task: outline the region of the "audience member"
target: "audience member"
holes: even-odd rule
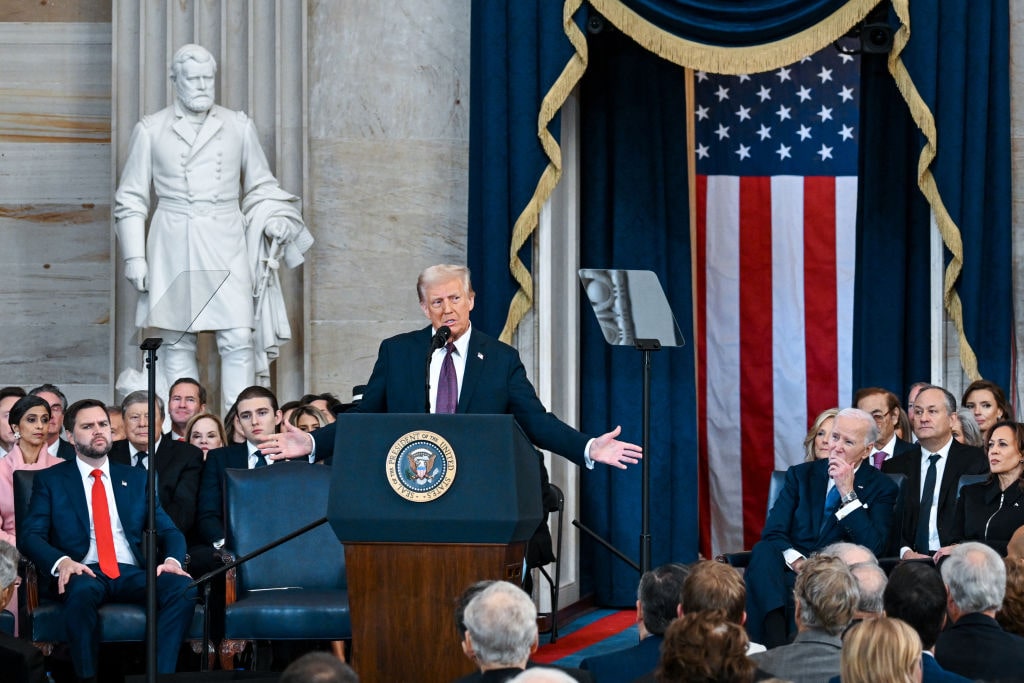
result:
[[[237,400],[226,413],[223,421],[228,439],[227,445],[238,444],[242,444],[246,442],[245,436],[237,419]]]
[[[1002,605],[999,611],[996,615],[996,619],[1005,631],[1024,637],[1024,560],[1017,558],[1003,558],[1006,569],[1006,589]]]
[[[846,408],[837,415],[832,433],[829,459],[795,465],[788,470],[783,489],[771,510],[759,543],[754,546],[749,566],[746,572],[748,629],[751,638],[770,647],[788,642],[794,623],[788,611],[795,577],[800,573],[807,556],[831,543],[844,540],[861,544],[878,554],[887,546],[898,489],[892,480],[871,466],[862,466],[873,448],[878,432],[874,419],[860,409]]]
[[[899,416],[896,431],[897,437],[909,443],[914,443],[916,438],[915,437],[912,430],[910,418],[904,408],[900,405],[899,410]]]
[[[3,680],[9,683],[46,683],[47,677],[44,658],[40,650],[27,640],[18,639],[0,630],[0,669],[3,673]],[[0,605],[8,604],[15,592],[18,581],[17,569],[20,557],[15,547],[6,541],[0,540]]]
[[[508,683],[575,683],[577,680],[562,670],[550,667],[534,667],[528,668],[510,679]]]
[[[188,441],[187,423],[195,415],[206,411],[207,395],[206,389],[196,379],[189,377],[183,377],[175,380],[168,392],[168,416],[171,422],[171,429],[166,436],[170,439],[177,441]]]
[[[805,681],[826,681],[840,672],[841,634],[853,618],[859,597],[856,581],[849,569],[839,558],[819,555],[806,560],[796,580],[794,591],[797,632],[794,642],[751,656],[761,669],[778,677],[791,679],[799,683]]]
[[[50,407],[45,400],[37,396],[23,396],[13,405],[8,416],[9,423],[17,437],[15,444],[6,457],[0,460],[0,539],[14,545],[16,541],[16,524],[14,500],[14,472],[18,470],[39,470],[51,467],[63,461],[60,457],[51,455],[46,446]],[[14,590],[9,602],[0,603],[15,615],[16,622],[15,631],[17,636],[19,615],[17,590]]]
[[[903,524],[899,534],[900,557],[906,559],[921,559],[933,557],[938,549],[952,542],[958,482],[962,475],[984,473],[989,471],[983,450],[954,442],[952,435],[953,416],[956,410],[955,398],[947,391],[939,387],[928,386],[921,389],[916,398],[914,424],[920,447],[884,462],[883,472],[904,474],[908,479],[902,514]]]
[[[973,679],[998,679],[1009,676],[1016,677],[1024,670],[1024,638],[1004,631],[994,617],[1002,605],[1006,587],[1006,570],[1002,558],[989,546],[976,542],[967,542],[954,547],[946,560],[941,566],[941,573],[948,591],[947,608],[952,624],[939,635],[935,648],[937,662],[945,669]]]
[[[985,447],[983,436],[971,411],[967,408],[961,407],[957,411],[952,430],[953,438],[959,443],[974,447],[983,448]]]
[[[817,459],[824,459],[828,458],[831,432],[835,417],[839,412],[838,408],[831,408],[822,412],[816,417],[803,442],[804,450],[804,462],[811,462]]]
[[[61,433],[63,417],[68,405],[67,398],[59,388],[52,384],[46,383],[29,390],[27,394],[38,396],[47,402],[50,407],[51,417],[47,439],[47,446],[51,455],[67,460],[75,460],[75,449],[68,441],[60,437]]]
[[[1024,526],[1016,530],[1011,537],[1007,547],[1007,557],[1009,558],[1024,559]]]
[[[311,404],[307,404],[300,406],[293,410],[289,419],[290,424],[294,425],[306,433],[311,432],[324,426],[327,422],[323,412]]]
[[[499,581],[486,587],[471,599],[465,609],[464,620],[466,628],[464,651],[471,651],[480,671],[459,679],[460,683],[468,683],[472,681],[506,681],[525,669],[528,659],[538,645],[537,612],[529,595],[511,583]]]
[[[154,403],[156,411],[153,417],[154,433],[157,439],[154,445],[156,466],[158,498],[164,510],[183,534],[189,535],[195,523],[199,485],[203,464],[202,453],[197,447],[176,440],[160,432],[163,419],[163,400],[157,395]],[[113,443],[108,456],[112,462],[143,469],[149,469],[151,459],[147,454],[149,447],[149,394],[145,391],[136,391],[127,395],[122,402],[122,410],[127,430],[127,439]]]
[[[858,544],[843,541],[830,544],[819,551],[819,554],[835,556],[839,558],[849,567],[863,563],[878,564],[877,556],[870,549]]]
[[[636,613],[640,642],[632,647],[596,656],[584,658],[580,664],[580,668],[590,672],[596,683],[629,683],[644,674],[653,671],[658,663],[664,634],[671,622],[676,618],[684,583],[687,578],[688,568],[680,564],[667,564],[643,573],[637,590]]]
[[[911,428],[910,438],[917,443],[915,417],[915,409],[916,399],[920,392],[926,387],[931,386],[929,382],[919,381],[912,384],[908,390],[906,409]]]
[[[919,683],[922,679],[922,647],[920,638],[912,627],[898,619],[883,616],[858,623],[852,627],[844,637],[841,658],[841,680],[845,683]]]
[[[1006,555],[1009,541],[1016,530],[1024,526],[1024,431],[1024,425],[1013,421],[1001,421],[996,423],[990,431],[987,455],[990,473],[986,481],[965,486],[960,490],[953,527],[950,535],[953,543],[971,540],[984,542],[1001,555]],[[949,554],[952,546],[948,545],[941,548],[935,555],[936,561]]]
[[[333,655],[323,652],[309,652],[292,662],[284,671],[279,679],[279,683],[359,683],[359,677],[350,666]]]
[[[746,623],[746,588],[739,572],[729,565],[712,561],[701,561],[691,566],[689,573],[683,584],[679,599],[678,616],[698,612],[721,611],[730,622],[742,626]],[[762,652],[766,649],[763,645],[750,641],[748,645],[747,655]]]
[[[961,405],[972,413],[982,435],[987,436],[989,431],[996,422],[1014,419],[1015,415],[1013,410],[1006,398],[1003,389],[993,382],[981,379],[972,382],[965,390],[962,397]]]
[[[113,441],[123,440],[127,438],[127,434],[124,423],[122,411],[120,406],[108,405],[107,410],[110,417],[111,432]]]
[[[671,624],[666,633],[659,664],[653,674],[640,678],[639,682],[676,683],[747,683],[768,677],[746,653],[748,642],[747,636],[742,627],[726,618],[720,611],[686,613]]]
[[[946,624],[946,589],[937,568],[928,563],[906,562],[895,567],[891,573],[884,594],[884,607],[886,616],[902,620],[914,629],[921,640],[923,681],[927,683],[966,683],[968,679],[944,669],[936,661],[934,655],[935,644],[939,634]]]
[[[13,447],[15,443],[14,431],[12,427],[9,423],[9,414],[11,409],[18,399],[25,396],[26,392],[20,387],[12,386],[0,388],[0,459],[6,456]]]
[[[860,563],[849,566],[858,586],[859,599],[854,617],[855,621],[874,618],[881,616],[884,612],[883,597],[887,582],[887,575],[879,565],[871,563]]]
[[[899,418],[899,399],[895,394],[879,387],[866,387],[855,392],[853,406],[866,412],[872,416],[878,428],[878,434],[869,461],[875,468],[880,469],[884,461],[913,449],[913,445],[899,438],[895,433]]]
[[[186,425],[186,434],[189,443],[199,448],[203,453],[203,460],[205,461],[209,451],[224,447],[228,445],[226,430],[219,417],[211,413],[203,412],[193,416]]]
[[[300,399],[300,403],[304,405],[310,405],[319,410],[326,424],[335,422],[336,409],[342,406],[342,402],[333,394],[329,392],[325,392],[320,394],[306,394]]]
[[[290,424],[290,417],[292,412],[302,404],[299,400],[292,400],[280,405],[280,409],[282,410],[282,416],[283,422]]]
[[[111,446],[109,423],[104,403],[88,399],[70,405],[65,415],[65,428],[75,443],[77,458],[36,473],[29,510],[17,543],[35,565],[57,578],[57,591],[63,597],[65,618],[73,627],[67,629],[70,656],[77,676],[84,680],[95,680],[98,642],[98,607],[105,602],[144,602],[146,582],[142,545],[147,514],[146,477],[142,470],[111,462],[106,458]],[[185,554],[185,538],[157,503],[155,532],[163,553],[157,571],[158,615],[157,672],[168,673],[175,671],[179,647],[190,624],[196,600],[196,589],[187,589],[190,578],[182,568]],[[82,493],[68,497],[76,489]]]

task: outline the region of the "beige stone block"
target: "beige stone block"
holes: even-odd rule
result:
[[[352,386],[363,384],[369,379],[381,341],[388,337],[424,326],[427,321],[419,322],[389,320],[365,323],[360,321],[314,322],[310,353],[312,370],[307,386],[314,392],[330,391],[347,401],[351,396]]]

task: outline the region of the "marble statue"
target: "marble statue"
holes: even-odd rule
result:
[[[124,260],[125,277],[140,293],[135,325],[152,329],[166,341],[158,355],[164,388],[181,376],[200,378],[196,358],[197,331],[214,331],[221,362],[221,395],[225,413],[243,388],[256,383],[269,384],[269,365],[291,335],[277,271],[280,261],[289,267],[298,266],[314,240],[302,221],[300,199],[282,190],[270,169],[252,121],[242,112],[214,105],[216,62],[211,53],[199,45],[185,45],[175,53],[169,73],[174,89],[174,104],[137,122],[131,137],[129,151],[115,196],[116,231]],[[151,208],[151,189],[157,200],[146,237],[146,222]]]

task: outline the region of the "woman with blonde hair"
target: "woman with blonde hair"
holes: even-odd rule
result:
[[[805,462],[812,462],[817,459],[828,458],[830,436],[835,417],[839,412],[838,408],[831,408],[819,413],[804,439]]]
[[[196,414],[190,418],[186,426],[185,435],[188,442],[202,450],[204,462],[210,450],[228,446],[226,429],[220,418],[214,414],[206,412]]]
[[[841,679],[843,683],[876,683],[882,681],[889,683],[920,683],[922,679],[922,645],[919,635],[911,626],[899,619],[884,617],[863,620],[850,628],[844,636],[841,654]]]

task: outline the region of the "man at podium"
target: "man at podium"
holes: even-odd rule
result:
[[[538,447],[555,452],[577,464],[591,469],[596,462],[624,469],[643,457],[640,446],[618,440],[621,426],[597,437],[580,433],[547,411],[537,396],[516,349],[471,327],[470,314],[476,301],[467,266],[437,265],[425,269],[416,281],[420,306],[431,325],[386,339],[380,345],[378,357],[360,403],[353,409],[361,413],[423,413],[512,414],[530,440]],[[308,434],[291,425],[259,446],[261,451],[274,459],[304,457],[315,451],[317,460],[332,461],[336,427],[334,423]]]

